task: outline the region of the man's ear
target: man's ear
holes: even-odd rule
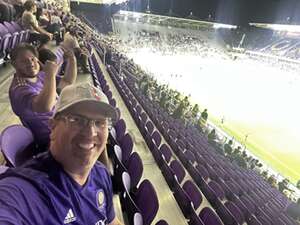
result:
[[[50,118],[49,121],[49,125],[51,130],[52,130],[56,127],[57,123],[57,120],[53,119],[55,118]]]

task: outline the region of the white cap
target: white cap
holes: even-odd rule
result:
[[[112,122],[116,122],[119,118],[119,112],[114,107],[110,105],[108,100],[105,94],[99,89],[88,83],[78,83],[80,84],[71,85],[67,86],[62,90],[55,108],[54,116],[58,113],[63,111],[72,106],[76,104],[84,102],[88,102],[93,105],[97,106],[97,110],[104,116],[112,119]]]

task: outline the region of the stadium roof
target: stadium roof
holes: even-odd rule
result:
[[[114,15],[114,17],[120,20],[125,20],[123,21],[130,20],[136,22],[145,22],[158,25],[172,26],[176,27],[185,28],[192,28],[196,29],[207,28],[216,28],[214,29],[223,28],[233,29],[237,27],[236,26],[227,24],[217,23],[205,21],[201,21],[189,19],[172,17],[159,15],[145,13],[141,13],[129,11],[125,11],[121,10],[121,11]]]

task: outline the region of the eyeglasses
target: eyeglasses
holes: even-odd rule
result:
[[[112,125],[111,119],[106,118],[100,119],[95,120],[87,118],[81,115],[77,115],[69,114],[70,115],[62,116],[60,117],[63,118],[64,118],[68,124],[72,127],[83,128],[85,128],[91,124],[95,128],[97,132],[102,131],[106,128],[111,129]]]

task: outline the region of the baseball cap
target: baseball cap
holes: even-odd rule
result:
[[[119,112],[114,107],[110,105],[108,99],[104,93],[98,88],[89,83],[77,83],[79,84],[71,85],[67,86],[62,90],[55,108],[54,113],[54,117],[58,113],[63,111],[76,104],[83,103],[83,102],[93,104],[96,106],[100,113],[106,117],[111,118],[112,122],[116,122],[119,118]]]

